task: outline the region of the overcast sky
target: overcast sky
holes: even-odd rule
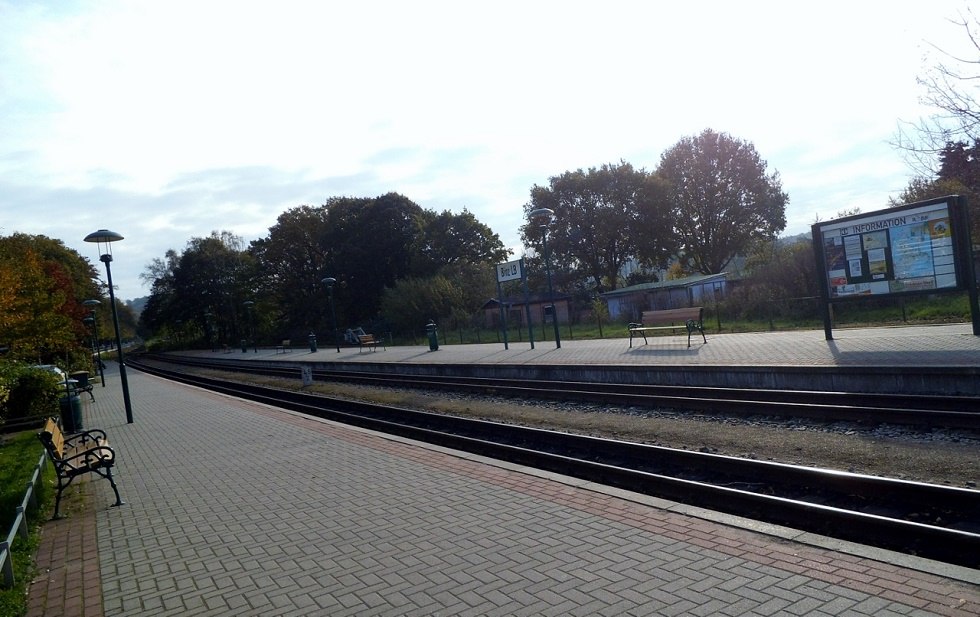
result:
[[[799,233],[845,209],[877,210],[906,186],[912,172],[890,144],[901,120],[913,121],[932,112],[920,106],[916,78],[935,62],[934,44],[953,51],[966,45],[962,29],[948,22],[966,12],[965,0],[777,2],[534,1],[232,1],[0,0],[0,236],[20,232],[58,238],[103,270],[96,247],[81,240],[90,232],[106,227],[126,237],[114,245],[113,277],[120,299],[150,294],[137,277],[151,260],[215,230],[227,230],[249,241],[266,235],[280,213],[297,205],[321,205],[330,196],[372,197],[394,191],[433,211],[468,209],[518,252],[522,209],[532,187],[566,171],[624,161],[654,171],[664,150],[708,127],[751,142],[790,195],[785,236]]]

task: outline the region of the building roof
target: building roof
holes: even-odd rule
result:
[[[684,288],[725,279],[728,273],[722,272],[722,273],[707,275],[696,275],[679,279],[668,280],[650,283],[645,283],[621,288],[601,294],[601,297],[606,298],[632,294],[653,290],[663,289]]]

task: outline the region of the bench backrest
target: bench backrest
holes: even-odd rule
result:
[[[702,321],[703,307],[686,307],[681,308],[651,311],[644,311],[642,314],[642,321],[644,325],[650,325],[676,323],[685,322],[689,320]]]
[[[364,335],[358,335],[358,340],[362,343],[371,343],[375,341],[373,334],[366,334]]]
[[[282,345],[283,347],[287,347],[291,345],[291,339],[283,339],[282,341]]]
[[[48,451],[50,456],[55,460],[61,460],[63,456],[64,446],[64,436],[60,428],[53,418],[49,418],[45,423],[44,429],[38,436]]]

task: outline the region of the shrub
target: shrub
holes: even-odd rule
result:
[[[0,423],[30,418],[59,415],[59,400],[63,387],[53,373],[16,363],[0,363]]]

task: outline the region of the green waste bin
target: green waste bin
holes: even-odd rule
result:
[[[59,398],[62,426],[66,434],[73,434],[83,430],[83,426],[81,406],[81,401],[79,396],[73,392]]]
[[[435,322],[430,320],[430,321],[426,326],[426,330],[428,338],[430,351],[434,351],[438,350],[439,346],[438,337],[437,326]]]

